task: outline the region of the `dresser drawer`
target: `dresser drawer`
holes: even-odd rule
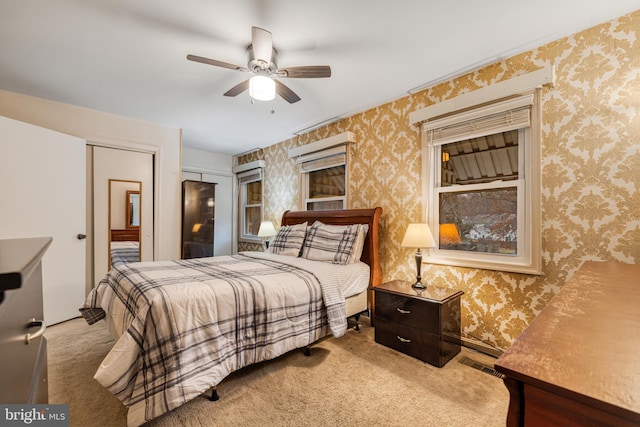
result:
[[[376,319],[374,323],[377,328],[378,318],[382,318],[392,323],[396,323],[418,329],[424,331],[436,334],[440,334],[440,320],[439,305],[409,297],[402,296],[378,291],[375,296],[375,313]]]
[[[441,344],[439,336],[418,330],[414,328],[396,324],[376,317],[375,324],[375,341],[380,344],[439,367],[443,366],[442,359],[440,354]]]

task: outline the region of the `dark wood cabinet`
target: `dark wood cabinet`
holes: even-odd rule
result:
[[[41,258],[50,244],[52,238],[0,239],[0,403],[8,404],[13,403],[43,404],[48,402],[47,367],[47,344],[43,334],[46,327],[43,316],[43,298]]]
[[[526,426],[600,426],[621,427],[640,426],[640,265],[589,261],[585,263],[496,362],[494,368],[506,376],[504,382],[510,394],[507,427]]]
[[[431,286],[419,293],[411,287],[411,282],[394,280],[374,287],[374,321],[376,342],[441,368],[460,351],[460,298],[463,293],[458,290]]]
[[[215,200],[215,183],[187,180],[182,182],[182,250],[181,257],[184,259],[206,257],[214,256]]]

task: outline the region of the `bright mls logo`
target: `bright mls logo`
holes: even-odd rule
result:
[[[6,404],[0,404],[0,425],[5,426],[18,426],[23,425],[49,427],[69,427],[69,405],[44,405],[40,404],[34,405]]]

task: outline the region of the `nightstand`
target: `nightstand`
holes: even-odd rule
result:
[[[436,287],[429,284],[423,292],[418,292],[411,287],[411,282],[395,280],[371,288],[375,294],[374,321],[376,342],[438,367],[443,366],[460,352],[460,298],[463,292],[456,289]]]

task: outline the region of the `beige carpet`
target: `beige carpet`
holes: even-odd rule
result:
[[[350,330],[341,339],[325,338],[313,346],[311,358],[298,351],[290,352],[274,360],[243,369],[224,380],[219,386],[220,400],[214,403],[200,397],[145,425],[149,427],[251,426],[504,426],[508,402],[508,392],[499,378],[458,362],[464,356],[484,364],[491,364],[493,359],[465,348],[457,357],[440,369],[375,343],[367,318],[360,332]],[[46,334],[49,346],[49,402],[70,404],[70,425],[80,427],[126,426],[126,411],[122,404],[91,377],[113,343],[103,322],[89,327],[81,318],[48,327]]]

